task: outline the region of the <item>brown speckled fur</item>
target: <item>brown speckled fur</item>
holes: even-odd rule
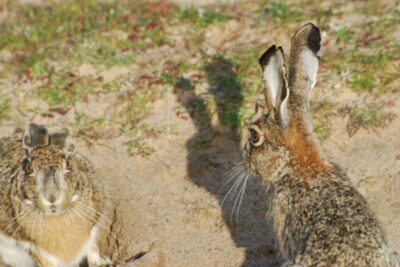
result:
[[[312,88],[309,76],[304,68],[308,64],[301,61],[298,55],[307,48],[315,54],[319,51],[320,36],[318,28],[311,24],[305,24],[292,38],[292,43],[288,81],[290,93],[288,106],[290,117],[289,125],[284,125],[280,119],[279,108],[273,108],[267,98],[270,111],[254,121],[265,141],[260,145],[254,146],[248,141],[244,154],[246,168],[254,175],[261,175],[270,184],[271,212],[274,222],[277,236],[282,251],[289,260],[282,266],[302,266],[306,267],[329,266],[383,267],[400,266],[399,255],[389,248],[380,225],[364,199],[351,183],[349,178],[335,165],[326,160],[312,131],[311,116],[309,111],[308,96]],[[268,58],[280,51],[273,46],[260,59],[261,67],[268,62]]]
[[[29,242],[37,248],[44,249],[57,257],[64,262],[69,262],[77,257],[78,253],[89,238],[91,229],[101,220],[105,210],[106,201],[101,181],[97,181],[93,166],[85,159],[77,154],[67,154],[64,146],[50,144],[33,147],[29,154],[25,152],[22,141],[23,137],[22,133],[17,133],[11,136],[0,140],[0,234],[21,241]],[[39,193],[36,184],[35,176],[28,176],[24,170],[24,162],[28,157],[37,170],[52,166],[61,169],[67,157],[69,162],[69,172],[64,173],[64,179],[67,185],[64,191],[66,197],[61,206],[62,214],[51,216],[45,213],[39,202]],[[41,266],[50,266],[46,259],[35,253],[35,248],[30,252],[34,258],[39,261]],[[79,196],[79,200],[75,202],[70,202],[73,195]],[[24,204],[24,199],[29,199],[34,204],[30,205]],[[82,204],[88,208],[82,208]]]

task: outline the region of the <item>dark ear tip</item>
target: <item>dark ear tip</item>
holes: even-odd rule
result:
[[[315,53],[316,53],[320,50],[321,44],[320,45],[321,40],[321,36],[319,28],[315,26],[316,25],[310,23],[311,28],[308,35],[307,40],[307,46]]]
[[[67,131],[63,131],[63,132],[54,133],[49,136],[49,144],[56,145],[62,147],[64,147],[66,144],[66,139],[68,138],[69,134]]]
[[[315,53],[317,53],[320,49],[321,36],[319,28],[312,23],[307,23],[297,30],[295,34],[293,35],[292,40],[292,46],[293,44],[297,46],[305,45],[311,50]]]
[[[276,45],[273,45],[265,51],[259,59],[259,64],[262,66],[264,66],[268,64],[270,58],[274,55],[277,50],[277,49]]]
[[[30,133],[36,135],[45,135],[47,134],[47,130],[45,126],[39,125],[35,123],[30,123],[28,128]]]

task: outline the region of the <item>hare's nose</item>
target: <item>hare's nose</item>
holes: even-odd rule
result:
[[[53,194],[52,194],[48,197],[48,201],[51,203],[54,203],[56,200],[56,196]]]

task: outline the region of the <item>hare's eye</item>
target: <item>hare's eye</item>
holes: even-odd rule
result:
[[[252,142],[253,143],[257,143],[260,139],[260,135],[256,130],[252,129],[250,129],[250,138]]]
[[[66,160],[66,168],[67,170],[71,170],[72,166],[71,162],[68,160]]]
[[[25,172],[28,174],[32,174],[33,172],[33,167],[31,162],[27,162],[24,167]]]
[[[71,172],[72,168],[73,170],[73,165],[71,161],[67,159],[65,162],[64,169],[65,167],[64,172],[66,173]]]
[[[261,134],[260,131],[257,126],[252,126],[249,130],[249,137],[250,143],[254,146],[260,146],[264,141],[264,135]]]

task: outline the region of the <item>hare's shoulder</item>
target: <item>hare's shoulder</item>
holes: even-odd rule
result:
[[[19,134],[14,134],[14,135],[6,137],[1,138],[0,141],[0,160],[5,157],[9,157],[12,154],[24,155],[24,150],[22,144],[22,136]]]
[[[94,164],[88,159],[80,154],[76,153],[74,155],[70,157],[71,164],[72,168],[72,174],[78,179],[82,179],[92,184],[92,185],[97,183],[98,178],[96,177],[100,174],[99,173]]]
[[[290,194],[291,204],[290,216],[292,221],[290,225],[286,225],[292,236],[298,238],[295,242],[299,246],[295,250],[302,251],[313,250],[309,253],[316,253],[316,251],[322,251],[328,254],[332,251],[339,251],[344,254],[348,252],[357,255],[356,250],[361,250],[368,248],[371,253],[379,253],[381,246],[385,243],[382,230],[377,219],[369,207],[366,201],[347,178],[339,174],[332,174],[332,176],[320,178],[307,183],[298,183]],[[362,257],[366,255],[358,255]]]
[[[294,258],[301,255],[303,262],[308,262],[306,258],[318,258],[322,262],[325,257],[339,257],[362,258],[366,257],[376,259],[383,257],[382,246],[385,242],[383,233],[378,221],[370,209],[366,201],[346,177],[336,172],[329,177],[320,177],[312,181],[304,181],[288,176],[276,185],[273,210],[276,230],[284,250]],[[366,266],[362,264],[351,265],[351,261],[342,266]]]
[[[7,176],[7,173],[12,172],[16,168],[20,166],[25,155],[25,152],[22,145],[21,139],[21,135],[15,134],[9,137],[5,137],[0,139],[0,179],[4,179],[4,176]]]
[[[80,171],[85,172],[92,172],[96,169],[95,168],[93,164],[89,159],[82,155],[76,152],[74,155],[70,156],[69,160],[74,164],[74,168]]]
[[[360,228],[359,223],[365,224],[369,223],[374,227],[379,227],[376,219],[363,196],[358,191],[351,182],[348,177],[341,172],[335,172],[328,176],[318,177],[310,181],[301,181],[294,183],[290,190],[289,197],[293,207],[293,212],[301,211],[308,214],[308,217],[315,222],[320,221],[329,223],[331,227],[336,225],[338,228],[347,227],[346,231],[351,231],[349,225],[354,225],[356,230]]]

